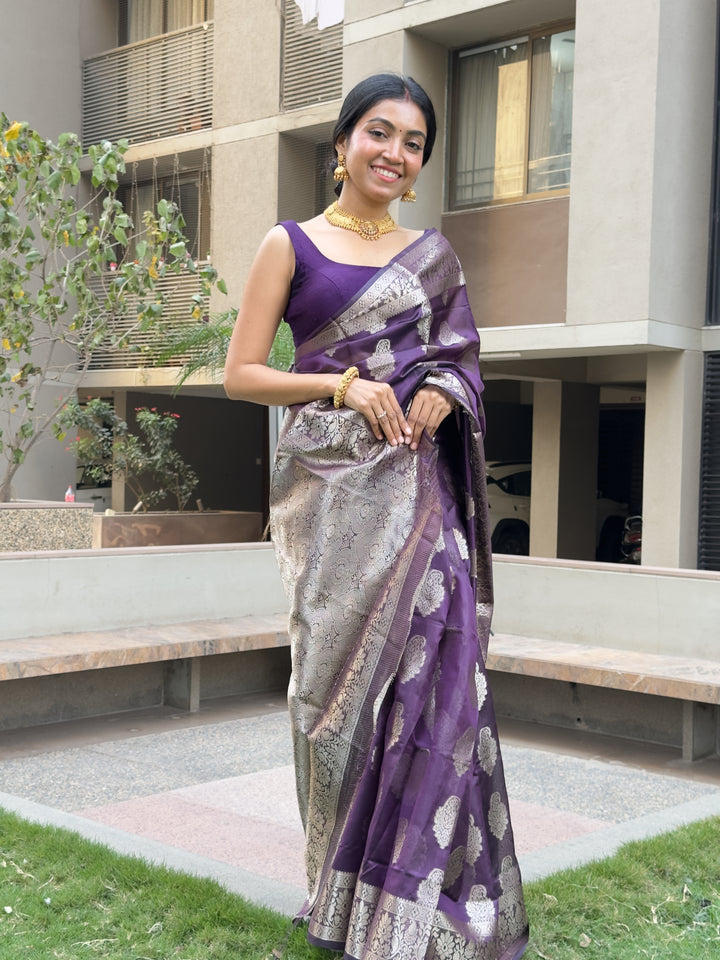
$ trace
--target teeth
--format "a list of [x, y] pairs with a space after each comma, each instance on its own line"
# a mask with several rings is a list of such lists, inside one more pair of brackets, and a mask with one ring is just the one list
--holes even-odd
[[397, 172], [383, 168], [377, 167], [374, 169], [379, 173], [385, 176], [392, 177], [396, 179], [400, 179], [400, 175]]

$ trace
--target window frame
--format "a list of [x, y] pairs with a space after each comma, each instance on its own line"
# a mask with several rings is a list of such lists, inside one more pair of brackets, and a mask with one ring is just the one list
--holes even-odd
[[[445, 213], [460, 213], [489, 207], [569, 196], [570, 187], [528, 193], [530, 134], [532, 94], [532, 72], [533, 44], [537, 39], [577, 29], [575, 19], [555, 22], [522, 32], [516, 31], [491, 42], [483, 42], [452, 50], [450, 56], [449, 114], [450, 118], [448, 144]], [[461, 59], [470, 55], [485, 52], [521, 42], [528, 42], [527, 71], [527, 98], [525, 114], [525, 132], [523, 162], [523, 192], [514, 196], [487, 200], [475, 200], [465, 203], [454, 202], [457, 153], [456, 123], [459, 107], [459, 66]], [[576, 66], [573, 61], [573, 75]]]

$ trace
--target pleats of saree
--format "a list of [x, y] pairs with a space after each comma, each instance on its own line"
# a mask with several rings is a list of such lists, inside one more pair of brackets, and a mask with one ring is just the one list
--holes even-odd
[[442, 528], [414, 596], [410, 624], [394, 680], [384, 690], [376, 708], [373, 738], [362, 769], [357, 770], [352, 795], [337, 826], [332, 858], [320, 873], [315, 902], [308, 912], [310, 941], [360, 960], [509, 960], [520, 956], [527, 943], [527, 920], [515, 854], [495, 719], [475, 625], [475, 599], [469, 575], [470, 562], [463, 519], [459, 513], [451, 475], [442, 464], [439, 495], [442, 506]]

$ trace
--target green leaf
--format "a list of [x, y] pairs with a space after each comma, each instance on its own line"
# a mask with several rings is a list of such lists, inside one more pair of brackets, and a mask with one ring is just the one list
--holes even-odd
[[186, 247], [185, 243], [181, 241], [175, 243], [170, 246], [170, 253], [173, 257], [180, 258], [184, 257], [186, 254]]
[[114, 230], [113, 235], [118, 242], [126, 246], [128, 245], [128, 239], [127, 234], [124, 228], [120, 226], [116, 226]]
[[227, 287], [225, 281], [221, 279], [217, 281], [217, 288], [222, 294], [227, 294]]
[[138, 260], [143, 260], [147, 252], [148, 245], [146, 241], [140, 241], [136, 243], [135, 250], [136, 256]]

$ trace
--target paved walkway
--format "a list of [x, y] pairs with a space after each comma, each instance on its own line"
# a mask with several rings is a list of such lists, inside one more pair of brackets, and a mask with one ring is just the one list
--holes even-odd
[[[123, 853], [137, 855], [191, 873], [212, 877], [251, 900], [292, 915], [304, 900], [303, 835], [295, 801], [290, 730], [283, 697], [268, 696], [215, 702], [193, 716], [170, 711], [150, 711], [0, 734], [0, 805], [27, 818], [72, 829]], [[524, 878], [531, 881], [563, 868], [607, 856], [624, 842], [663, 832], [683, 823], [720, 813], [720, 760], [684, 765], [676, 751], [620, 744], [614, 741], [505, 722], [500, 728], [516, 843]]]

